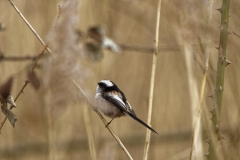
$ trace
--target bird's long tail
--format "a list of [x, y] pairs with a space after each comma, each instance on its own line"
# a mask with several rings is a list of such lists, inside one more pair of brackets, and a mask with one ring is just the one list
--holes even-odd
[[135, 117], [137, 116], [129, 112], [125, 112], [125, 113], [135, 120], [137, 121], [149, 129], [153, 132], [159, 135], [156, 131], [144, 122], [140, 119], [137, 117]]

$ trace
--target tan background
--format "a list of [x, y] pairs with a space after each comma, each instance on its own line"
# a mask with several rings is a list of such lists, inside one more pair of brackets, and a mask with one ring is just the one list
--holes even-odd
[[[192, 47], [190, 56], [193, 64], [194, 80], [200, 88], [203, 62], [203, 55], [200, 49], [199, 39], [204, 43], [207, 19], [207, 1], [192, 1], [188, 0], [178, 1], [171, 0], [162, 2], [160, 30], [160, 51], [157, 64], [153, 105], [152, 126], [160, 135], [152, 134], [149, 159], [166, 159], [171, 160], [188, 159], [190, 151], [192, 128], [192, 103], [198, 100], [191, 97], [193, 91], [189, 83], [187, 68], [183, 47], [183, 40]], [[24, 92], [16, 103], [18, 108], [13, 110], [18, 119], [14, 130], [8, 121], [4, 126], [0, 138], [0, 159], [49, 159], [49, 142], [49, 131], [54, 131], [55, 159], [90, 159], [90, 155], [87, 141], [87, 137], [81, 108], [85, 106], [83, 98], [80, 103], [68, 103], [61, 107], [51, 105], [51, 110], [47, 104], [53, 98], [68, 95], [71, 90], [60, 90], [50, 96], [41, 89], [37, 91], [29, 84]], [[108, 36], [120, 44], [152, 48], [155, 35], [157, 1], [121, 0], [117, 1], [107, 0], [81, 0], [76, 6], [77, 10], [75, 16], [76, 23], [72, 29], [86, 31], [89, 26], [101, 24], [106, 28]], [[79, 77], [78, 81], [88, 94], [91, 100], [93, 99], [97, 82], [103, 79], [109, 79], [115, 82], [123, 91], [137, 114], [142, 120], [147, 121], [147, 111], [151, 70], [152, 54], [146, 53], [123, 51], [121, 55], [117, 55], [105, 50], [103, 61], [98, 63], [88, 62], [83, 57], [77, 61], [82, 66], [81, 71], [85, 76]], [[225, 138], [220, 147], [225, 159], [236, 159], [240, 156], [239, 139], [239, 120], [240, 115], [239, 104], [239, 71], [240, 63], [239, 49], [240, 39], [232, 34], [228, 39], [227, 57], [233, 64], [226, 68], [224, 94], [221, 121], [221, 131]], [[43, 47], [16, 12], [7, 0], [0, 0], [0, 22], [6, 24], [6, 30], [0, 32], [0, 50], [7, 56], [13, 56], [36, 55], [42, 51]], [[62, 1], [56, 0], [24, 0], [20, 1], [14, 1], [20, 10], [42, 38], [47, 42], [58, 13], [57, 5]], [[134, 159], [142, 159], [146, 129], [129, 117], [114, 120], [111, 126], [127, 148]], [[93, 127], [94, 137], [98, 159], [126, 159], [126, 155], [111, 136], [95, 113], [90, 110], [91, 127]], [[219, 38], [220, 13], [214, 9], [221, 7], [221, 0], [216, 0], [213, 5], [213, 16], [211, 38], [210, 68], [208, 74], [203, 106], [207, 109], [211, 110], [212, 100], [206, 96], [210, 96], [214, 91], [216, 72], [217, 52], [215, 48], [218, 44]], [[10, 75], [15, 75], [14, 85], [12, 93], [14, 98], [26, 80], [26, 67], [30, 65], [30, 61], [4, 61], [0, 62], [0, 83], [4, 82]], [[229, 30], [240, 34], [239, 7], [240, 1], [232, 1], [230, 7], [230, 15]], [[208, 138], [206, 124], [210, 122], [210, 113], [202, 117], [203, 135], [202, 141]], [[56, 37], [60, 34], [63, 38], [69, 34], [56, 31], [49, 46], [55, 48], [59, 44]], [[35, 71], [43, 81], [49, 78], [41, 68]], [[54, 114], [52, 118], [54, 125], [52, 129], [48, 122], [50, 112]], [[208, 145], [203, 142], [203, 153], [207, 152]], [[5, 117], [0, 112], [0, 121]], [[44, 65], [45, 57], [39, 62]], [[70, 59], [69, 62], [78, 63]], [[59, 19], [59, 25], [63, 25]]]

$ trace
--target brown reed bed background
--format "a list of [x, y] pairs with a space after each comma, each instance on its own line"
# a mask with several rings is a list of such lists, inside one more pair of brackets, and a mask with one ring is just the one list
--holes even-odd
[[[58, 61], [53, 61], [51, 55], [46, 54], [42, 57], [35, 71], [41, 85], [38, 90], [34, 89], [33, 84], [29, 84], [17, 102], [17, 108], [12, 110], [18, 119], [14, 129], [7, 120], [1, 132], [0, 141], [0, 159], [91, 159], [87, 134], [85, 126], [82, 107], [86, 107], [85, 100], [81, 95], [69, 78], [73, 77], [81, 86], [93, 103], [95, 90], [98, 81], [102, 79], [109, 79], [115, 82], [124, 92], [136, 113], [141, 119], [147, 122], [148, 103], [152, 60], [152, 52], [143, 52], [123, 50], [121, 54], [116, 54], [104, 49], [104, 58], [98, 62], [89, 62], [83, 52], [81, 40], [77, 40], [76, 30], [80, 30], [85, 33], [89, 27], [100, 24], [106, 29], [107, 35], [121, 45], [153, 49], [155, 34], [157, 6], [157, 1], [124, 0], [120, 1], [102, 0], [75, 1], [63, 10], [57, 23], [54, 33], [52, 31], [59, 12], [57, 5], [64, 3], [54, 0], [30, 1], [23, 0], [14, 2], [25, 17], [53, 51], [53, 60], [57, 55]], [[193, 93], [200, 89], [204, 64], [203, 48], [207, 31], [211, 29], [210, 58], [205, 90], [202, 103], [203, 110], [211, 111], [212, 101], [208, 96], [214, 94], [218, 52], [215, 48], [219, 42], [220, 13], [214, 9], [221, 7], [222, 1], [218, 0], [213, 2], [212, 23], [208, 26], [207, 1], [172, 1], [162, 1], [158, 60], [156, 68], [156, 73], [153, 102], [152, 127], [158, 131], [159, 136], [152, 133], [148, 159], [161, 159], [176, 160], [189, 159], [191, 143], [193, 121], [192, 104], [198, 104], [198, 97], [194, 97]], [[225, 69], [225, 83], [222, 108], [220, 130], [225, 138], [218, 147], [221, 152], [221, 159], [237, 159], [240, 155], [239, 130], [240, 126], [239, 75], [240, 59], [239, 55], [240, 45], [240, 28], [239, 12], [240, 1], [231, 1], [230, 8], [229, 30], [232, 34], [228, 37], [227, 58], [233, 63]], [[0, 30], [0, 51], [6, 57], [37, 56], [44, 48], [16, 12], [7, 0], [0, 0], [0, 23], [6, 26], [5, 30]], [[114, 120], [111, 126], [134, 159], [142, 159], [143, 157], [146, 129], [127, 117]], [[97, 159], [127, 159], [126, 155], [101, 122], [98, 116], [88, 107]], [[23, 85], [33, 64], [31, 60], [21, 61], [0, 59], [0, 84], [4, 83], [10, 75], [14, 75], [14, 80], [12, 94], [14, 98]], [[203, 154], [207, 153], [208, 144], [203, 141], [209, 138], [208, 126], [212, 114], [203, 111], [201, 121], [202, 146]], [[190, 59], [192, 74], [190, 79], [188, 68]], [[195, 159], [204, 159], [204, 155], [195, 155]], [[5, 114], [0, 113], [0, 121], [4, 120]], [[197, 87], [191, 86], [190, 80], [195, 82]]]

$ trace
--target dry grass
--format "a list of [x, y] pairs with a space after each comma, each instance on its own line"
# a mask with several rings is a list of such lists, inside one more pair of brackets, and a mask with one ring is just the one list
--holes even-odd
[[[152, 59], [152, 55], [138, 52], [123, 52], [120, 56], [105, 51], [103, 60], [98, 63], [92, 63], [85, 60], [81, 52], [81, 45], [74, 41], [73, 29], [78, 29], [86, 31], [88, 27], [97, 24], [103, 24], [107, 29], [107, 34], [118, 43], [152, 48], [155, 35], [155, 28], [157, 1], [152, 1], [125, 0], [121, 1], [101, 0], [96, 1], [90, 0], [88, 1], [80, 1], [75, 5], [77, 9], [73, 11], [73, 19], [68, 19], [64, 21], [61, 32], [56, 32], [52, 38], [56, 42], [49, 45], [52, 52], [63, 51], [63, 60], [54, 62], [65, 70], [67, 65], [71, 69], [75, 68], [77, 80], [85, 90], [88, 90], [88, 96], [93, 100], [96, 84], [100, 79], [111, 79], [123, 90], [136, 113], [142, 120], [147, 121], [147, 109]], [[183, 42], [180, 37], [184, 39], [192, 48], [191, 60], [194, 66], [193, 70], [197, 86], [200, 87], [203, 67], [203, 55], [198, 42], [199, 37], [204, 43], [207, 17], [207, 1], [175, 1], [171, 0], [162, 2], [160, 34], [160, 47], [173, 46], [172, 51], [170, 49], [159, 54], [156, 73], [152, 120], [152, 126], [161, 134], [151, 136], [151, 146], [149, 152], [149, 159], [166, 159], [170, 160], [189, 159], [193, 123], [191, 102], [196, 100], [191, 98], [192, 91], [188, 81], [188, 75], [186, 61], [183, 50], [176, 51], [175, 47], [182, 48]], [[4, 125], [0, 139], [0, 159], [47, 159], [49, 155], [49, 140], [48, 135], [50, 128], [47, 118], [51, 112], [54, 116], [54, 135], [55, 159], [91, 159], [82, 113], [82, 107], [75, 104], [76, 96], [73, 101], [65, 101], [64, 97], [68, 99], [75, 92], [70, 90], [75, 86], [70, 84], [69, 88], [63, 92], [60, 85], [55, 95], [50, 96], [52, 92], [41, 89], [37, 91], [30, 85], [25, 89], [25, 93], [17, 100], [17, 107], [13, 111], [17, 116], [18, 120], [14, 129], [8, 122]], [[233, 63], [226, 68], [225, 77], [225, 84], [220, 127], [225, 139], [219, 146], [222, 155], [227, 159], [237, 159], [240, 155], [239, 131], [240, 126], [239, 73], [240, 62], [239, 49], [240, 39], [233, 34], [228, 37], [228, 59]], [[12, 7], [7, 0], [0, 0], [0, 22], [6, 25], [6, 31], [0, 31], [0, 50], [7, 56], [14, 56], [37, 55], [42, 51], [43, 47]], [[46, 43], [58, 13], [57, 5], [62, 1], [54, 0], [50, 1], [44, 0], [13, 1]], [[146, 129], [129, 118], [115, 119], [111, 125], [134, 159], [142, 159]], [[125, 159], [126, 155], [120, 148], [106, 130], [104, 126], [95, 113], [90, 112], [90, 116], [96, 148], [97, 159]], [[203, 100], [203, 110], [210, 110], [212, 101], [207, 97], [214, 92], [215, 85], [217, 54], [216, 46], [219, 40], [220, 13], [213, 11], [212, 24], [212, 39], [210, 49], [210, 59], [209, 70]], [[0, 83], [4, 82], [10, 75], [15, 75], [15, 79], [12, 94], [16, 95], [26, 80], [26, 68], [33, 63], [29, 61], [19, 62], [0, 61]], [[235, 1], [230, 7], [230, 16], [229, 30], [240, 35], [239, 2]], [[207, 124], [211, 122], [202, 119], [210, 119], [211, 115], [207, 113], [201, 120], [203, 142], [207, 137]], [[42, 79], [42, 86], [54, 78], [47, 78], [45, 70], [37, 68], [36, 73]], [[72, 69], [71, 73], [57, 74], [48, 74], [55, 78], [72, 75]], [[221, 7], [221, 0], [213, 2], [213, 9]], [[69, 61], [65, 61], [67, 52], [75, 53]], [[39, 63], [43, 66], [47, 58], [42, 58]], [[203, 149], [206, 154], [208, 145], [203, 143]], [[47, 105], [49, 101], [54, 102], [53, 108]], [[68, 44], [67, 50], [58, 48], [64, 46]], [[0, 113], [0, 121], [6, 116]], [[51, 87], [54, 87], [55, 82], [51, 82]], [[64, 81], [63, 89], [67, 89]], [[56, 84], [62, 84], [58, 80]], [[49, 67], [45, 67], [49, 72]]]

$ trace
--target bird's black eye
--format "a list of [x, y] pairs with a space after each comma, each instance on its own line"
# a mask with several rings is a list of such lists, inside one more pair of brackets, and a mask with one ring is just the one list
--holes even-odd
[[100, 83], [102, 82], [98, 83], [99, 87], [101, 87], [101, 88], [105, 87], [104, 83]]

